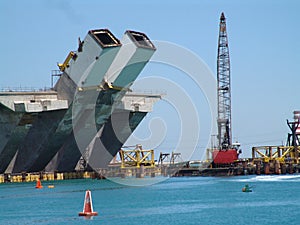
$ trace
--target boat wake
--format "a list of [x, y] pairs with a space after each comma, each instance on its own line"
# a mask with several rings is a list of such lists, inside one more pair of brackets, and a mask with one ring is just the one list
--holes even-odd
[[261, 175], [259, 176], [251, 177], [244, 179], [238, 179], [234, 181], [241, 182], [273, 182], [275, 181], [280, 182], [284, 181], [285, 183], [286, 181], [293, 182], [300, 182], [300, 175]]

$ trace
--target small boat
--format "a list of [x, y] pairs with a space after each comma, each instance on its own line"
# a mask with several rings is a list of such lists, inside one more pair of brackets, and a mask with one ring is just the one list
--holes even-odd
[[252, 191], [251, 187], [247, 184], [246, 183], [245, 187], [242, 188], [242, 192], [252, 192]]

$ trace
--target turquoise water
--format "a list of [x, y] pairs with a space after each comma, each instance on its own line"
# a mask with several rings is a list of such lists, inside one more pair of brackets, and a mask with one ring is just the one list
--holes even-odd
[[[72, 180], [51, 182], [43, 182], [44, 189], [34, 189], [35, 183], [5, 184], [0, 184], [0, 224], [83, 224], [127, 225], [144, 224], [170, 224], [174, 225], [191, 224], [284, 224], [300, 224], [300, 175], [283, 175], [279, 176], [264, 176], [216, 177], [190, 177], [172, 178], [154, 185], [142, 187], [123, 186], [107, 180]], [[85, 189], [90, 189], [92, 193], [94, 208], [100, 215], [89, 220], [78, 216], [78, 212], [82, 211]], [[254, 188], [252, 193], [245, 193], [240, 190], [247, 183]], [[55, 184], [54, 190], [46, 187], [50, 184]]]

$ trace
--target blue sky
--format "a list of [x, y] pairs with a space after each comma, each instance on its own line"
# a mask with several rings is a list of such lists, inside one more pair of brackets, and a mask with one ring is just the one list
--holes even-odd
[[[172, 42], [191, 50], [196, 54], [206, 63], [214, 74], [216, 70], [216, 64], [218, 33], [219, 13], [224, 12], [227, 19], [227, 27], [231, 60], [233, 124], [233, 137], [241, 143], [244, 152], [243, 156], [250, 156], [250, 146], [271, 144], [276, 145], [286, 141], [287, 126], [286, 119], [292, 119], [292, 110], [300, 110], [299, 86], [300, 82], [299, 62], [300, 58], [300, 41], [299, 16], [300, 4], [298, 0], [284, 1], [269, 0], [261, 1], [220, 1], [185, 1], [181, 3], [173, 3], [173, 1], [148, 1], [144, 4], [140, 1], [114, 1], [110, 3], [93, 0], [79, 1], [66, 1], [62, 0], [44, 1], [34, 1], [0, 0], [1, 48], [1, 54], [0, 58], [1, 66], [0, 87], [41, 87], [50, 86], [50, 78], [51, 70], [57, 69], [56, 63], [64, 60], [68, 52], [77, 48], [77, 37], [84, 38], [88, 30], [98, 28], [108, 28], [120, 39], [126, 29], [130, 29], [145, 32], [151, 39]], [[170, 135], [161, 150], [171, 149], [173, 140], [176, 141], [178, 134]], [[155, 108], [154, 116], [163, 116], [166, 105], [158, 104]], [[197, 109], [201, 112], [201, 99], [197, 103], [197, 98], [193, 98]], [[194, 96], [198, 94], [189, 89], [189, 95]], [[187, 87], [190, 83], [182, 81], [183, 87]], [[198, 148], [205, 148], [201, 143]]]

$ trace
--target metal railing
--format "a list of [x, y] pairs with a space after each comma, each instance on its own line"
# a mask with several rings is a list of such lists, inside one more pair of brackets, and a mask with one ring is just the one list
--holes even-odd
[[42, 92], [51, 91], [51, 88], [49, 87], [40, 88], [34, 87], [24, 87], [21, 86], [17, 87], [0, 87], [0, 92]]

